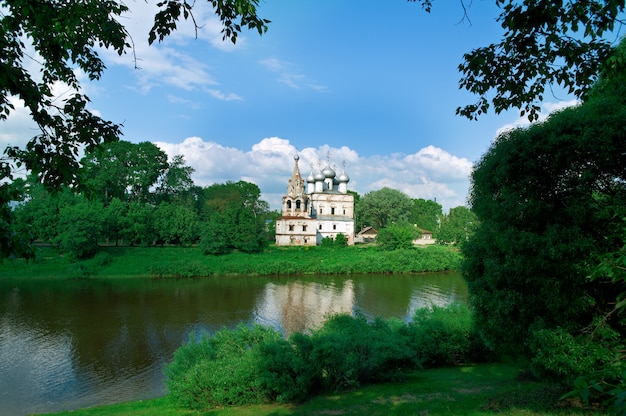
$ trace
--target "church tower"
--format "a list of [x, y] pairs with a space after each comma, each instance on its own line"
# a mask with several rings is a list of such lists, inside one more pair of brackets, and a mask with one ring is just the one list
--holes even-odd
[[344, 169], [342, 174], [338, 176], [329, 163], [322, 169], [310, 173], [306, 180], [302, 178], [298, 164], [299, 156], [295, 155], [294, 160], [294, 166], [291, 177], [288, 181], [287, 192], [282, 199], [282, 215], [276, 222], [276, 245], [318, 245], [326, 237], [333, 239], [339, 234], [343, 234], [349, 245], [354, 245], [354, 196], [347, 191], [347, 185], [350, 180]]

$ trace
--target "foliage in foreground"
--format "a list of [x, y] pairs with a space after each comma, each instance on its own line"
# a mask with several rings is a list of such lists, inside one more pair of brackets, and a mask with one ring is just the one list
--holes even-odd
[[276, 330], [257, 325], [250, 327], [241, 325], [233, 330], [223, 329], [212, 336], [204, 335], [198, 340], [192, 340], [176, 352], [173, 361], [166, 370], [169, 395], [176, 404], [184, 408], [201, 409], [226, 405], [239, 405], [269, 402], [285, 402], [300, 401], [322, 392], [338, 392], [368, 384], [397, 380], [422, 367], [450, 365], [468, 361], [484, 351], [484, 347], [472, 336], [470, 312], [465, 306], [455, 305], [447, 309], [438, 307], [418, 312], [414, 321], [408, 324], [395, 320], [377, 319], [369, 323], [363, 316], [336, 315], [329, 318], [323, 325], [311, 334], [294, 333], [287, 340]]
[[[481, 222], [473, 237], [464, 247], [464, 272], [477, 325], [487, 343], [499, 353], [530, 359], [535, 376], [556, 378], [576, 385], [575, 389], [584, 400], [601, 400], [613, 404], [617, 412], [626, 414], [624, 337], [626, 333], [626, 173], [626, 97], [626, 71], [618, 66], [605, 68], [602, 78], [582, 105], [562, 110], [543, 122], [524, 129], [511, 130], [501, 134], [474, 170], [471, 203]], [[615, 51], [620, 61], [626, 62], [626, 40]]]

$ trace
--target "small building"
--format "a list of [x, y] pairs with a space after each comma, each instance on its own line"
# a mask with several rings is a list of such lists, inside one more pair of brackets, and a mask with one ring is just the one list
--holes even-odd
[[433, 237], [433, 233], [427, 230], [417, 227], [421, 234], [422, 235], [414, 240], [413, 239], [413, 244], [416, 245], [427, 245], [434, 244], [437, 242], [436, 241]]
[[370, 226], [366, 227], [365, 227], [358, 232], [355, 237], [355, 242], [360, 243], [362, 243], [375, 242], [377, 237], [377, 230], [374, 228]]
[[298, 164], [299, 158], [296, 154], [292, 175], [288, 182], [287, 192], [282, 199], [281, 217], [276, 221], [276, 245], [299, 245], [303, 246], [318, 245], [326, 237], [333, 239], [339, 234], [344, 235], [349, 246], [354, 244], [354, 196], [347, 192], [347, 185], [350, 179], [345, 172], [337, 176], [334, 170], [328, 165], [323, 169], [313, 172], [304, 180], [301, 175]]

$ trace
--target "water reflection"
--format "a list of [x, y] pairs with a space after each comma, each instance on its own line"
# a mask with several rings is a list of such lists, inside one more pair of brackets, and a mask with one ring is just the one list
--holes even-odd
[[0, 414], [18, 415], [71, 409], [107, 403], [156, 397], [164, 393], [162, 370], [176, 349], [195, 331], [213, 331], [243, 323], [255, 322], [272, 326], [288, 334], [320, 326], [328, 314], [361, 312], [370, 317], [381, 316], [409, 319], [417, 308], [431, 304], [441, 305], [465, 300], [466, 286], [457, 274], [409, 276], [403, 275], [291, 278], [222, 278], [175, 280], [134, 279], [121, 281], [84, 280], [74, 281], [0, 282]]

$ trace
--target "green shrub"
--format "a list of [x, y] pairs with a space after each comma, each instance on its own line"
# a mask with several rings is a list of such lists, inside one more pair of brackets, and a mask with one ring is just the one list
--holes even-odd
[[310, 337], [299, 333], [294, 333], [288, 341], [280, 339], [274, 342], [261, 344], [259, 351], [259, 371], [260, 386], [266, 393], [266, 398], [273, 401], [281, 402], [302, 401], [311, 395], [319, 386], [319, 378], [314, 369], [310, 364], [308, 360], [312, 346]]
[[166, 369], [167, 383], [170, 396], [179, 406], [194, 409], [204, 409], [212, 406], [235, 405], [258, 403], [270, 398], [271, 394], [263, 387], [259, 372], [263, 355], [261, 351], [263, 344], [275, 343], [282, 339], [282, 335], [275, 330], [257, 325], [250, 327], [242, 325], [233, 330], [223, 329], [211, 337], [203, 337], [200, 342], [191, 342], [177, 351], [173, 361]]
[[179, 406], [194, 409], [204, 409], [215, 406], [252, 404], [269, 401], [287, 402], [303, 400], [320, 391], [338, 391], [362, 385], [399, 379], [408, 372], [420, 368], [423, 360], [428, 366], [447, 365], [468, 360], [477, 349], [478, 344], [472, 330], [471, 316], [467, 307], [455, 305], [449, 308], [435, 307], [418, 311], [412, 323], [406, 324], [399, 320], [385, 320], [378, 318], [370, 322], [361, 313], [354, 316], [344, 314], [329, 317], [324, 324], [310, 335], [295, 332], [287, 341], [277, 330], [256, 325], [251, 327], [241, 325], [233, 330], [224, 329], [211, 336], [204, 336], [199, 340], [192, 340], [176, 352], [172, 363], [165, 369], [170, 398]]
[[321, 377], [322, 387], [333, 391], [358, 386], [362, 384], [390, 380], [402, 375], [404, 371], [415, 369], [419, 364], [415, 359], [415, 355], [408, 346], [408, 339], [395, 330], [385, 321], [378, 319], [369, 324], [361, 314], [354, 317], [347, 315], [337, 315], [329, 318], [320, 329], [312, 335], [313, 346], [310, 359], [311, 365], [315, 365]]
[[619, 338], [619, 334], [608, 327], [603, 331], [597, 331], [593, 337], [583, 335], [574, 336], [562, 328], [556, 329], [543, 329], [533, 332], [530, 345], [534, 355], [531, 361], [533, 373], [542, 378], [550, 378], [572, 383], [577, 377], [594, 373], [599, 368], [605, 369], [605, 376], [613, 378], [621, 374], [621, 368], [617, 367], [612, 370], [610, 365], [616, 357], [615, 344]]
[[465, 305], [455, 304], [447, 307], [434, 306], [417, 310], [412, 321], [407, 326], [406, 333], [410, 338], [410, 346], [416, 353], [425, 367], [447, 366], [472, 361], [483, 360], [486, 349], [473, 329], [472, 314]]

